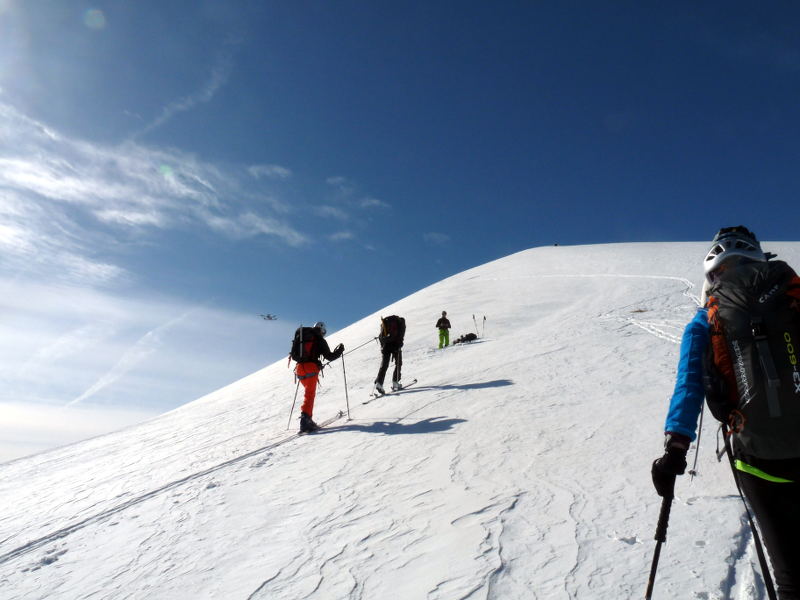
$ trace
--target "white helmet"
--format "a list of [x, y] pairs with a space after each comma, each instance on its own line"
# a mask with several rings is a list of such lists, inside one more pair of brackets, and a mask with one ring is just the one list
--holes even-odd
[[766, 262], [767, 258], [754, 234], [742, 226], [721, 228], [713, 239], [712, 244], [704, 260], [704, 270], [707, 277], [725, 261], [732, 256], [740, 256], [755, 261]]
[[327, 333], [326, 328], [324, 322], [320, 321], [315, 323], [313, 327], [320, 330], [321, 333], [324, 337]]

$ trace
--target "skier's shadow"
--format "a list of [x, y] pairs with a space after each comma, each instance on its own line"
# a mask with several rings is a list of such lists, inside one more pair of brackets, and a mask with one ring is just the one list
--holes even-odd
[[327, 427], [315, 433], [317, 435], [339, 431], [358, 431], [368, 433], [377, 433], [387, 435], [440, 433], [451, 430], [454, 426], [467, 421], [466, 419], [437, 417], [432, 417], [412, 423], [404, 423], [389, 421], [378, 421], [367, 424], [350, 423], [345, 425]]
[[425, 391], [436, 390], [467, 390], [503, 387], [514, 385], [514, 381], [507, 379], [500, 379], [491, 381], [463, 384], [451, 384], [424, 386], [415, 386], [406, 390], [402, 390], [401, 395], [411, 394]]

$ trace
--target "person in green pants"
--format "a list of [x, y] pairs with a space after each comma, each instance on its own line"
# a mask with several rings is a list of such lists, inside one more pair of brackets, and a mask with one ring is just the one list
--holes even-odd
[[439, 331], [439, 349], [444, 347], [449, 346], [449, 330], [452, 326], [446, 316], [447, 315], [446, 311], [442, 311], [442, 317], [437, 321], [436, 326]]

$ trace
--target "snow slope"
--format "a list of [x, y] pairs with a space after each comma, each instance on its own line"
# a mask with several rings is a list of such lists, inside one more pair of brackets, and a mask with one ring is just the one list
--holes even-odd
[[[660, 502], [649, 481], [650, 462], [661, 453], [663, 418], [672, 388], [681, 331], [697, 307], [704, 242], [536, 248], [460, 273], [399, 301], [329, 337], [332, 346], [344, 342], [350, 413], [313, 436], [296, 436], [297, 418], [286, 431], [295, 385], [284, 360], [150, 422], [129, 429], [0, 466], [0, 598], [39, 598], [410, 599], [546, 598], [615, 599], [643, 597], [654, 545], [653, 538]], [[697, 479], [680, 478], [655, 590], [655, 598], [764, 598], [742, 509], [728, 470], [713, 459], [714, 426], [709, 416], [704, 427]], [[419, 378], [417, 386], [364, 405], [379, 364], [377, 344], [368, 341], [377, 333], [379, 316], [394, 313], [407, 317], [404, 379]], [[320, 422], [347, 410], [341, 361], [326, 369], [314, 416]], [[444, 308], [453, 323], [453, 338], [486, 322], [485, 336], [473, 344], [437, 350], [434, 323]], [[800, 243], [764, 243], [792, 264], [800, 265]]]

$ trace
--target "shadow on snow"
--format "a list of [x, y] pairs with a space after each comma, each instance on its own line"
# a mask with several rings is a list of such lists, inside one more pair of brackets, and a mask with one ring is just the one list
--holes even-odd
[[[496, 380], [476, 383], [460, 384], [452, 384], [424, 386], [415, 386], [406, 390], [401, 390], [399, 394], [409, 394], [423, 391], [438, 390], [466, 390], [483, 389], [503, 387], [514, 385], [514, 381], [507, 379]], [[388, 397], [393, 394], [387, 394]]]
[[409, 424], [386, 421], [378, 421], [368, 424], [352, 424], [328, 427], [318, 431], [313, 435], [345, 431], [358, 431], [368, 433], [377, 433], [387, 435], [414, 434], [422, 434], [442, 432], [450, 430], [456, 425], [467, 421], [465, 419], [438, 417], [433, 417]]

